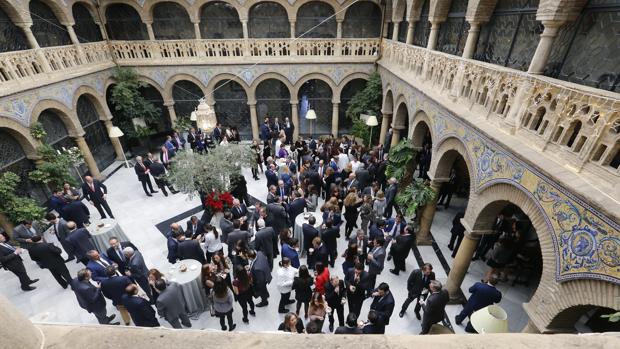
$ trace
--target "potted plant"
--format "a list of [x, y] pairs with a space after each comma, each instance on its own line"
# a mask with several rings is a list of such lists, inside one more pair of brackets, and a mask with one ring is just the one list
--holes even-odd
[[408, 185], [398, 190], [395, 200], [403, 212], [404, 215], [411, 217], [415, 215], [417, 224], [419, 225], [419, 221], [421, 217], [418, 210], [423, 207], [428, 203], [435, 200], [436, 192], [427, 184], [425, 180], [417, 178]]
[[388, 158], [388, 162], [386, 168], [386, 177], [389, 178], [393, 177], [397, 179], [399, 183], [399, 188], [405, 188], [412, 182], [415, 166], [415, 160], [418, 152], [415, 150], [412, 142], [407, 139], [403, 139], [396, 145], [391, 147]]
[[29, 173], [29, 178], [35, 182], [45, 184], [50, 191], [60, 187], [66, 182], [73, 186], [77, 185], [77, 181], [70, 172], [71, 168], [76, 168], [82, 161], [82, 156], [79, 150], [74, 147], [69, 149], [57, 150], [48, 145], [44, 144], [37, 148], [38, 155], [40, 156], [41, 160], [36, 169]]
[[40, 122], [34, 122], [30, 127], [30, 133], [33, 138], [38, 141], [42, 141], [45, 137], [47, 134], [43, 126]]
[[0, 223], [6, 231], [11, 231], [13, 225], [25, 220], [37, 221], [42, 219], [45, 213], [45, 209], [39, 206], [34, 199], [17, 194], [16, 190], [21, 180], [19, 176], [12, 172], [8, 171], [0, 174], [0, 214], [7, 218], [5, 219], [0, 218]]
[[[361, 114], [375, 115], [380, 122], [381, 120], [382, 88], [380, 75], [375, 71], [369, 78], [364, 89], [358, 91], [352, 98], [346, 111], [346, 116], [353, 122], [351, 134], [356, 137], [361, 139], [367, 147], [372, 145], [368, 143], [370, 134], [370, 126], [366, 125], [365, 121], [360, 119]], [[372, 144], [376, 144], [378, 140], [380, 132], [373, 132]]]

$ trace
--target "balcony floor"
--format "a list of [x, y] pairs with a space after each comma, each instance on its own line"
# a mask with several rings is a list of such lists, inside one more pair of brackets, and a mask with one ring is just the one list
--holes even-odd
[[[177, 194], [166, 198], [160, 193], [151, 198], [146, 197], [132, 169], [121, 168], [106, 181], [109, 191], [109, 200], [112, 210], [126, 234], [143, 253], [148, 267], [168, 270], [166, 240], [155, 225], [199, 206], [198, 198], [189, 200], [186, 195]], [[4, 270], [0, 271], [0, 292], [14, 303], [19, 310], [34, 321], [44, 322], [96, 324], [95, 317], [80, 308], [72, 291], [62, 289], [47, 270], [42, 270], [25, 255], [24, 263], [31, 278], [40, 278], [35, 291], [21, 292], [17, 278], [11, 273]], [[407, 272], [396, 276], [387, 271], [393, 267], [393, 262], [387, 262], [384, 272], [377, 278], [377, 283], [384, 281], [389, 284], [394, 294], [396, 306], [390, 325], [386, 329], [386, 334], [416, 334], [420, 332], [420, 322], [414, 318], [413, 303], [404, 318], [399, 318], [397, 314], [406, 296], [406, 282], [409, 272], [419, 265], [411, 253], [407, 260]], [[439, 254], [443, 254], [449, 267], [453, 263], [447, 245], [450, 235], [451, 222], [455, 213], [466, 204], [464, 199], [453, 198], [453, 206], [448, 210], [438, 210], [431, 230], [439, 248], [438, 252], [431, 246], [418, 246], [423, 261], [432, 263], [438, 280], [446, 282], [447, 274], [440, 261]], [[237, 303], [234, 307], [233, 317], [237, 325], [237, 331], [275, 331], [284, 317], [276, 311], [279, 298], [275, 281], [269, 285], [270, 299], [269, 306], [256, 309], [257, 317], [250, 317], [250, 325], [241, 323], [241, 309]], [[499, 288], [504, 295], [500, 305], [508, 312], [511, 332], [518, 332], [526, 325], [528, 318], [521, 306], [532, 294], [533, 288], [500, 284]], [[482, 277], [487, 267], [483, 261], [473, 262], [462, 286], [464, 294], [468, 295], [467, 288]], [[266, 200], [266, 181], [263, 175], [259, 181], [253, 181], [249, 170], [245, 170], [250, 195], [260, 200]], [[219, 329], [219, 320], [204, 313], [192, 321], [194, 329]], [[447, 305], [446, 312], [456, 333], [464, 333], [464, 327], [454, 325], [454, 317], [463, 308], [459, 305]], [[66, 264], [73, 276], [83, 266], [72, 261]], [[361, 318], [366, 319], [371, 301], [365, 300]], [[331, 272], [335, 272], [342, 277], [340, 256]], [[340, 254], [345, 248], [345, 242], [342, 237], [338, 242]], [[108, 300], [108, 313], [119, 314]], [[98, 217], [95, 208], [89, 206], [94, 219]], [[170, 327], [166, 320], [160, 319], [162, 326]], [[180, 219], [183, 226], [190, 216]], [[329, 330], [326, 322], [324, 331]]]

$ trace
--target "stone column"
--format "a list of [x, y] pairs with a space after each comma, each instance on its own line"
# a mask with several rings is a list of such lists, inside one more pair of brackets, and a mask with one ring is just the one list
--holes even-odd
[[32, 24], [26, 23], [18, 24], [24, 33], [31, 49], [35, 50], [35, 53], [42, 68], [44, 72], [51, 72], [52, 70], [43, 52], [36, 39], [36, 38], [32, 32], [31, 27]]
[[400, 129], [397, 129], [393, 127], [392, 130], [392, 136], [391, 143], [391, 147], [396, 145], [399, 143], [400, 139]]
[[0, 319], [3, 325], [0, 328], [0, 337], [2, 338], [3, 348], [38, 349], [43, 348], [44, 340], [42, 332], [38, 329], [4, 296], [0, 294]]
[[391, 122], [392, 111], [381, 111], [383, 118], [381, 124], [380, 135], [379, 144], [384, 144], [386, 135], [389, 128], [389, 126]]
[[341, 39], [342, 37], [342, 24], [344, 20], [345, 19], [337, 19], [337, 32], [336, 37], [337, 39]]
[[541, 332], [531, 319], [530, 319], [526, 325], [522, 330], [521, 333], [540, 334]]
[[411, 45], [413, 44], [414, 34], [415, 25], [415, 21], [414, 21], [410, 19], [408, 23], [407, 34], [406, 40], [406, 44]]
[[177, 117], [174, 107], [175, 102], [173, 101], [164, 101], [164, 106], [166, 106], [168, 110], [170, 121], [173, 128], [174, 128], [176, 123]]
[[528, 73], [533, 74], [543, 74], [546, 65], [551, 52], [553, 43], [563, 22], [557, 21], [543, 21], [544, 29], [543, 33], [540, 36], [540, 40], [537, 47], [528, 70]]
[[430, 236], [430, 232], [432, 224], [436, 210], [437, 204], [438, 194], [441, 187], [442, 183], [433, 180], [430, 184], [431, 189], [435, 192], [435, 196], [434, 200], [430, 201], [422, 208], [420, 224], [420, 228], [417, 234], [416, 241], [417, 245], [432, 245], [432, 240]]
[[464, 58], [469, 59], [473, 58], [475, 52], [478, 39], [480, 31], [480, 23], [475, 21], [471, 21], [466, 42], [462, 56]]
[[390, 39], [386, 36], [388, 36], [388, 32], [389, 24], [390, 22], [387, 21], [383, 23], [383, 25], [382, 34], [383, 38]]
[[531, 83], [526, 80], [521, 80], [518, 86], [512, 106], [506, 117], [501, 122], [504, 127], [501, 128], [502, 130], [511, 135], [515, 133], [519, 125], [520, 120], [518, 120], [519, 116], [523, 114], [523, 110], [528, 107], [525, 102], [529, 96], [531, 87]]
[[293, 124], [295, 128], [294, 129], [293, 140], [289, 141], [293, 142], [299, 138], [299, 131], [300, 127], [298, 109], [298, 104], [297, 100], [289, 102], [291, 103], [291, 117], [292, 115], [291, 121]]
[[[123, 150], [122, 145], [119, 138], [114, 137], [110, 137], [108, 136], [110, 140], [114, 149], [116, 156], [116, 160], [120, 161], [124, 161], [124, 154]], [[114, 126], [111, 120], [104, 120], [104, 123], [108, 133], [108, 135], [112, 127], [114, 127]]]
[[[471, 234], [466, 227], [466, 231], [460, 246], [455, 257], [447, 280], [446, 287], [450, 295], [451, 301], [458, 302], [462, 294], [460, 287], [468, 270], [475, 251], [478, 245], [479, 236]], [[463, 219], [460, 220], [464, 223]]]
[[73, 25], [66, 25], [67, 31], [73, 44], [76, 48], [77, 52], [82, 63], [83, 64], [87, 63], [85, 55], [83, 50], [80, 44], [79, 39], [76, 34], [74, 30]]
[[394, 41], [398, 41], [398, 37], [399, 29], [400, 22], [393, 22], [393, 26], [392, 39]]
[[440, 25], [440, 22], [434, 21], [430, 23], [432, 24], [430, 33], [427, 46], [427, 49], [431, 50], [435, 50], [437, 44]]
[[248, 103], [250, 110], [251, 125], [252, 131], [252, 135], [253, 139], [259, 139], [259, 126], [256, 107], [256, 101], [248, 101]]
[[99, 23], [101, 22], [96, 22], [97, 26], [99, 27], [102, 38], [105, 41], [109, 39], [105, 28], [105, 24]]
[[291, 39], [295, 39], [296, 37], [296, 21], [293, 19], [289, 19], [290, 27], [290, 35]]
[[248, 21], [247, 19], [243, 19], [241, 20], [242, 24], [242, 29], [243, 33], [244, 45], [243, 49], [245, 58], [250, 56], [249, 37], [248, 25]]
[[101, 181], [102, 177], [95, 160], [90, 150], [90, 149], [83, 136], [78, 136], [74, 138], [80, 151], [84, 158], [84, 160], [92, 176], [97, 179]]
[[338, 137], [339, 119], [339, 103], [333, 102], [332, 115], [332, 120], [331, 133], [336, 137]]
[[156, 40], [152, 26], [152, 21], [147, 21], [143, 23], [147, 24], [146, 25], [149, 38], [149, 40], [153, 41]]
[[201, 35], [200, 24], [200, 20], [197, 20], [199, 21], [193, 23], [194, 27], [195, 37], [197, 40], [201, 40], [202, 39]]

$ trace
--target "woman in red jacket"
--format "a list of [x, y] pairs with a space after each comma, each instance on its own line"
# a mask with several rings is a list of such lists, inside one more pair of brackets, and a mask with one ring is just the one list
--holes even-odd
[[328, 268], [321, 262], [317, 262], [315, 265], [315, 291], [320, 293], [321, 295], [325, 295], [325, 284], [330, 281], [330, 276]]

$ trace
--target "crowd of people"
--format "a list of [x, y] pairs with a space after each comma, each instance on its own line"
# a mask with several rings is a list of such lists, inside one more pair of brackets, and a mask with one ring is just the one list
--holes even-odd
[[[191, 217], [185, 228], [173, 222], [167, 235], [167, 260], [172, 264], [189, 258], [202, 264], [201, 283], [207, 296], [208, 312], [219, 319], [222, 330], [233, 331], [236, 327], [232, 315], [237, 302], [242, 311], [242, 321], [247, 324], [258, 308], [267, 306], [272, 296], [267, 287], [274, 279], [279, 293], [278, 312], [285, 314], [283, 322], [273, 329], [294, 333], [381, 334], [389, 324], [396, 304], [390, 284], [376, 281], [390, 260], [394, 264], [388, 271], [396, 275], [406, 271], [406, 260], [415, 243], [414, 225], [406, 220], [395, 201], [398, 185], [396, 179], [385, 176], [390, 143], [367, 148], [346, 137], [303, 140], [302, 136], [292, 143], [293, 128], [288, 119], [281, 123], [266, 118], [260, 128], [260, 143], [257, 139], [250, 145], [258, 163], [251, 173], [258, 180], [259, 170], [267, 179], [266, 202], [255, 201], [250, 207], [246, 189], [232, 191], [237, 194], [231, 209], [214, 226], [210, 215]], [[35, 289], [19, 257], [25, 248], [35, 262], [49, 270], [63, 288], [71, 286], [81, 307], [92, 314], [103, 324], [120, 324], [106, 313], [106, 298], [116, 307], [126, 325], [133, 321], [136, 326], [160, 326], [157, 314], [175, 328], [192, 327], [186, 305], [178, 285], [156, 269], [148, 268], [140, 251], [132, 242], [111, 238], [106, 253], [98, 252], [92, 242], [87, 227], [91, 213], [81, 200], [88, 199], [102, 217], [114, 217], [106, 198], [109, 189], [102, 183], [86, 175], [81, 191], [67, 185], [53, 194], [50, 207], [59, 215], [50, 212], [45, 219], [52, 225], [53, 238], [42, 237], [27, 221], [14, 229], [13, 237], [21, 246], [16, 248], [8, 244], [8, 234], [0, 235], [0, 263], [19, 277], [23, 291]], [[176, 132], [166, 139], [158, 158], [152, 154], [136, 158], [135, 172], [147, 196], [157, 193], [150, 181], [151, 175], [164, 195], [177, 192], [165, 179], [166, 168], [179, 150], [208, 151], [201, 143], [208, 139], [220, 144], [239, 139], [234, 129], [224, 130], [219, 124], [209, 136], [191, 129], [186, 139]], [[414, 314], [421, 323], [421, 334], [429, 333], [433, 324], [444, 321], [449, 295], [434, 275], [431, 264], [424, 264], [421, 268], [411, 271], [406, 282], [407, 298], [403, 299], [398, 316], [403, 317], [411, 303], [415, 301]], [[470, 302], [456, 319], [459, 324], [474, 311], [499, 301], [502, 295], [495, 288], [498, 269], [489, 264], [493, 269], [483, 282], [472, 286]], [[324, 222], [318, 227], [314, 216], [303, 222], [301, 238], [293, 235], [295, 218], [307, 211], [319, 214]], [[64, 263], [75, 259], [86, 266], [72, 279]], [[456, 251], [463, 233], [456, 226], [453, 230], [452, 246]], [[371, 309], [364, 317], [360, 310], [368, 299]], [[344, 239], [347, 249], [338, 251], [338, 239]], [[345, 278], [338, 277], [333, 268], [341, 268]], [[336, 267], [337, 258], [342, 256], [342, 263]]]

